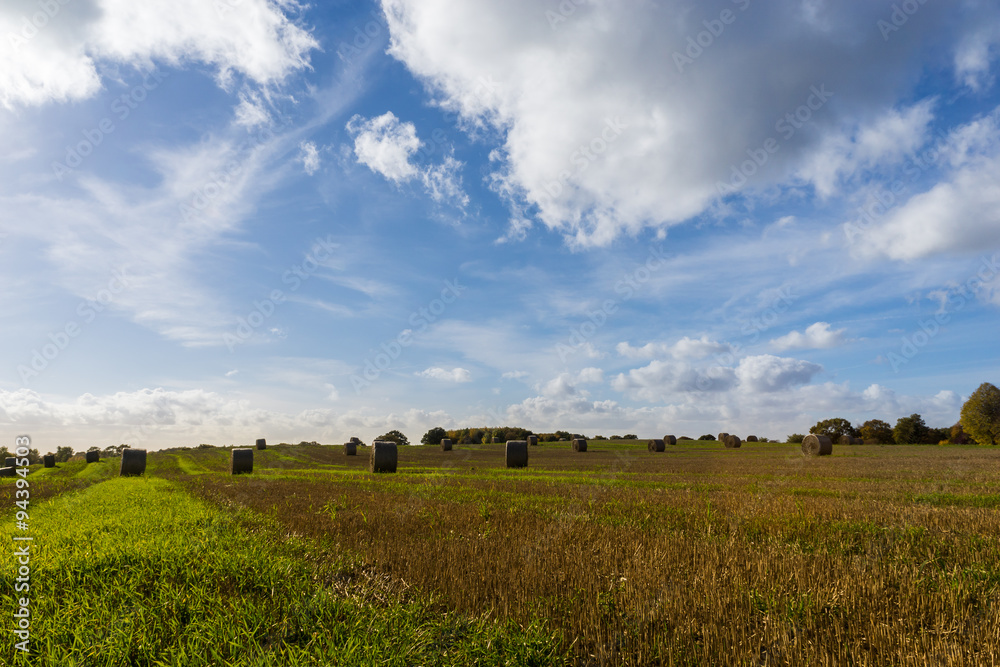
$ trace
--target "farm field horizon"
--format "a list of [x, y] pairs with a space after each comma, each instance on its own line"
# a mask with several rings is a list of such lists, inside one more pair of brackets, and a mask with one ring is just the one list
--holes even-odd
[[[661, 453], [648, 452], [646, 441], [590, 441], [587, 452], [574, 452], [567, 441], [531, 447], [527, 468], [506, 469], [502, 445], [403, 446], [395, 475], [368, 472], [368, 446], [347, 457], [341, 445], [272, 445], [255, 452], [253, 474], [231, 476], [227, 448], [183, 448], [149, 452], [145, 476], [118, 479], [117, 457], [94, 463], [72, 460], [47, 469], [32, 465], [32, 628], [35, 664], [640, 665], [985, 665], [1000, 660], [1000, 569], [1000, 454], [992, 448], [956, 445], [835, 445], [832, 456], [805, 457], [797, 443], [749, 443], [732, 450], [717, 442], [683, 441]], [[15, 480], [1, 480], [0, 495], [13, 508]], [[23, 664], [7, 644], [0, 658], [8, 664]], [[13, 563], [6, 562], [3, 575], [13, 588]], [[10, 540], [14, 521], [6, 515], [3, 530]]]

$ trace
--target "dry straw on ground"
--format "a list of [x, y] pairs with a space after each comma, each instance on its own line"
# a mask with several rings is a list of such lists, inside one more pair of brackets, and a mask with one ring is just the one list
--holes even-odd
[[742, 441], [739, 437], [735, 435], [730, 434], [725, 437], [724, 443], [726, 448], [736, 449], [741, 447]]
[[98, 462], [100, 459], [100, 453], [97, 451], [87, 451], [86, 454], [86, 462], [89, 463]]
[[665, 435], [663, 438], [665, 444], [673, 446], [677, 444], [677, 438], [673, 435]]
[[344, 444], [345, 456], [355, 456], [357, 453], [357, 443], [353, 442], [348, 442]]
[[372, 444], [370, 462], [370, 471], [374, 473], [395, 473], [397, 469], [398, 457], [398, 448], [397, 443], [390, 441], [374, 441]]
[[256, 440], [256, 449], [259, 450], [265, 450], [266, 448], [266, 439], [262, 438]]
[[528, 464], [528, 442], [525, 440], [511, 440], [506, 442], [505, 459], [506, 468], [515, 468], [526, 467]]
[[831, 455], [833, 447], [831, 439], [828, 436], [822, 435], [809, 434], [803, 439], [801, 447], [803, 453], [812, 456], [820, 456]]
[[648, 451], [653, 452], [665, 452], [665, 445], [664, 440], [660, 439], [652, 439], [648, 441]]
[[580, 438], [574, 438], [572, 445], [573, 450], [579, 452], [587, 452], [587, 440]]
[[242, 449], [233, 449], [231, 452], [231, 474], [248, 474], [253, 472], [253, 465], [254, 449], [244, 448]]
[[55, 463], [56, 463], [54, 454], [46, 454], [43, 458], [43, 464], [45, 468], [51, 468], [55, 467]]
[[453, 446], [452, 440], [447, 438], [441, 439], [441, 447], [442, 451], [451, 451]]
[[147, 452], [145, 449], [139, 449], [127, 448], [122, 451], [120, 467], [120, 476], [132, 476], [144, 474], [146, 468]]

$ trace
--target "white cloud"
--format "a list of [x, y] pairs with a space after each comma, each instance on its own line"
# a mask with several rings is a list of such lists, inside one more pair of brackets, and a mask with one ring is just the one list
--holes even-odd
[[633, 347], [627, 342], [621, 342], [616, 346], [616, 350], [620, 356], [628, 358], [644, 358], [648, 359], [670, 357], [682, 360], [699, 360], [712, 355], [721, 354], [731, 351], [731, 345], [710, 340], [707, 336], [703, 335], [700, 339], [695, 339], [685, 336], [673, 344], [662, 342], [651, 342], [639, 347]]
[[468, 204], [468, 197], [463, 191], [460, 171], [464, 164], [450, 155], [446, 156], [442, 163], [421, 168], [411, 162], [423, 143], [418, 139], [414, 123], [401, 121], [390, 111], [368, 120], [357, 114], [348, 122], [346, 128], [355, 138], [354, 150], [357, 161], [397, 184], [417, 179], [422, 183], [427, 194], [437, 203], [448, 202], [463, 209]]
[[779, 392], [795, 386], [808, 384], [812, 378], [823, 370], [821, 366], [802, 360], [764, 355], [757, 355], [743, 358], [736, 369], [735, 374], [739, 380], [741, 389], [757, 392]]
[[[957, 15], [944, 6], [922, 5], [919, 20], [909, 21], [905, 34], [886, 43], [877, 29], [859, 31], [857, 25], [875, 26], [886, 10], [876, 3], [812, 3], [805, 12], [799, 0], [736, 4], [734, 24], [691, 62], [677, 65], [675, 59], [713, 16], [697, 0], [670, 0], [654, 3], [576, 3], [567, 20], [551, 25], [534, 0], [482, 4], [453, 0], [382, 0], [391, 34], [390, 52], [424, 82], [443, 108], [459, 112], [463, 124], [496, 143], [493, 187], [511, 206], [511, 227], [505, 238], [520, 238], [531, 225], [530, 214], [577, 245], [607, 244], [621, 234], [676, 224], [703, 212], [719, 200], [718, 185], [772, 137], [781, 144], [746, 185], [748, 193], [791, 182], [797, 173], [825, 151], [819, 139], [839, 127], [864, 128], [848, 150], [842, 167], [893, 156], [893, 136], [916, 142], [925, 114], [887, 111], [913, 96], [906, 86], [934, 56], [922, 47], [930, 37], [951, 45], [976, 29], [989, 8], [970, 8]], [[779, 123], [804, 108], [807, 122]]]
[[845, 333], [846, 329], [831, 330], [828, 322], [817, 322], [807, 327], [804, 332], [793, 331], [770, 342], [771, 346], [778, 351], [783, 351], [797, 349], [827, 349], [843, 345], [846, 341]]
[[303, 164], [305, 170], [308, 175], [313, 175], [319, 168], [321, 163], [318, 150], [314, 142], [301, 142], [299, 146], [301, 151], [300, 158]]
[[459, 383], [471, 382], [472, 378], [470, 372], [466, 369], [458, 367], [448, 371], [440, 367], [431, 367], [417, 373], [417, 376], [434, 379]]
[[249, 130], [271, 123], [271, 118], [259, 93], [244, 91], [239, 94], [240, 103], [235, 110], [235, 121], [236, 125], [247, 128]]
[[501, 376], [502, 379], [511, 379], [520, 380], [529, 377], [529, 373], [522, 371], [510, 371], [508, 372], [504, 372]]
[[23, 20], [42, 13], [40, 3], [16, 0], [0, 4], [0, 63], [0, 104], [8, 108], [87, 99], [101, 89], [102, 64], [107, 63], [149, 69], [156, 60], [175, 66], [194, 61], [215, 67], [218, 83], [228, 87], [236, 73], [264, 86], [280, 82], [291, 72], [308, 67], [308, 52], [318, 47], [318, 42], [286, 14], [300, 10], [295, 0], [244, 0], [237, 5], [189, 0], [166, 3], [119, 0], [95, 0], [91, 2], [51, 3], [59, 8], [47, 21]]
[[954, 63], [956, 77], [974, 91], [980, 91], [993, 82], [989, 74], [991, 62], [996, 59], [1000, 50], [1000, 22], [995, 21], [990, 24], [982, 26], [979, 30], [968, 36], [959, 44], [955, 54]]
[[732, 368], [716, 365], [698, 369], [684, 362], [674, 361], [653, 360], [647, 366], [635, 369], [620, 374], [611, 381], [612, 388], [636, 398], [647, 401], [656, 402], [673, 399], [678, 394], [689, 392], [723, 392], [732, 388], [736, 382], [736, 375]]

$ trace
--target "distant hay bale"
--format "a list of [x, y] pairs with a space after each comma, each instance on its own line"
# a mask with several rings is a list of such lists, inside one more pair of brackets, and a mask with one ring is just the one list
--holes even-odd
[[757, 442], [759, 441], [757, 436], [755, 435], [748, 435], [746, 439], [746, 442]]
[[100, 461], [100, 455], [99, 451], [90, 451], [86, 452], [86, 463], [91, 463]]
[[55, 467], [55, 463], [56, 463], [54, 454], [46, 454], [43, 458], [43, 464], [45, 468], [51, 468]]
[[16, 465], [16, 457], [5, 457], [4, 467], [15, 467]]
[[266, 448], [266, 439], [262, 438], [256, 440], [256, 449], [259, 450], [265, 450]]
[[729, 434], [725, 432], [723, 432], [718, 435], [718, 441], [724, 443]]
[[838, 444], [843, 445], [859, 445], [864, 444], [864, 440], [860, 438], [853, 437], [845, 434], [841, 436], [838, 440]]
[[377, 440], [372, 443], [370, 462], [370, 471], [374, 473], [395, 473], [397, 469], [398, 455], [398, 447], [396, 442], [390, 441], [381, 441]]
[[665, 444], [663, 439], [652, 439], [648, 441], [648, 451], [653, 452], [665, 452]]
[[357, 443], [353, 442], [347, 442], [344, 446], [346, 456], [357, 456]]
[[231, 474], [248, 474], [253, 472], [253, 464], [254, 450], [249, 448], [231, 449]]
[[809, 434], [803, 439], [801, 447], [803, 454], [811, 456], [820, 456], [831, 455], [833, 447], [831, 439], [828, 436], [822, 435]]
[[531, 446], [537, 446], [538, 444], [538, 437], [535, 435], [530, 435], [528, 436], [527, 437], [527, 441], [530, 447]]
[[500, 436], [493, 436], [492, 439], [492, 444], [500, 444], [501, 440]]
[[742, 440], [738, 436], [729, 434], [725, 437], [724, 443], [726, 448], [740, 448], [742, 444]]
[[672, 435], [665, 435], [663, 438], [664, 444], [673, 446], [677, 444], [677, 438]]
[[441, 447], [442, 451], [451, 451], [453, 447], [453, 443], [451, 439], [445, 438], [441, 440]]
[[572, 443], [572, 447], [574, 451], [581, 452], [587, 452], [587, 440], [580, 438], [575, 438]]
[[15, 472], [15, 468], [11, 466], [7, 466], [0, 469], [0, 478], [5, 477], [15, 477], [16, 473]]
[[855, 437], [857, 438], [852, 438], [852, 440], [851, 444], [854, 445], [860, 445], [864, 444], [864, 440], [859, 437]]
[[144, 474], [146, 468], [147, 450], [141, 449], [126, 448], [122, 450], [120, 468], [120, 476], [135, 476]]
[[519, 468], [528, 466], [528, 444], [527, 440], [511, 440], [506, 442], [505, 461], [507, 468]]

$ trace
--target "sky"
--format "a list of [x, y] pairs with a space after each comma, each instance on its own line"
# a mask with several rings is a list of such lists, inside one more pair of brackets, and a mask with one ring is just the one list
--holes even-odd
[[1000, 381], [1000, 66], [1000, 10], [993, 1], [751, 0], [396, 0], [304, 3], [293, 0], [7, 0], [0, 5], [0, 421], [9, 438], [28, 433], [39, 450], [125, 444], [148, 448], [269, 441], [338, 443], [400, 429], [415, 443], [431, 427], [507, 425], [605, 435], [675, 436], [725, 432], [782, 439], [829, 417], [890, 422], [916, 411], [933, 427], [956, 423], [963, 400], [982, 383]]

